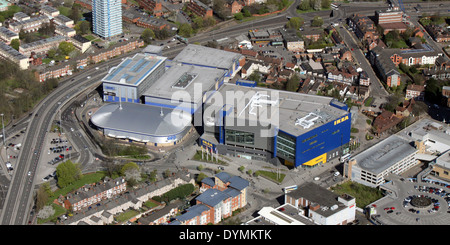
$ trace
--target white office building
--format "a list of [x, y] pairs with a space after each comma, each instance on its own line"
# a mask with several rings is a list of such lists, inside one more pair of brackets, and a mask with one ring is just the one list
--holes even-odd
[[122, 5], [121, 0], [93, 0], [92, 3], [93, 32], [98, 35], [104, 38], [108, 38], [117, 35], [122, 34], [122, 11], [121, 7]]

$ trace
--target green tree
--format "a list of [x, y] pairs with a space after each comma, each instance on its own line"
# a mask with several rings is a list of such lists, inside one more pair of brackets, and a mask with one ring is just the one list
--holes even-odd
[[58, 177], [58, 181], [57, 183], [60, 188], [63, 188], [73, 183], [78, 180], [82, 177], [82, 175], [80, 167], [78, 163], [71, 163], [73, 162], [69, 160], [67, 161], [62, 163], [58, 165], [56, 169], [56, 173]]
[[19, 39], [13, 39], [10, 44], [11, 47], [17, 50], [19, 50], [20, 44], [20, 43]]
[[197, 183], [201, 183], [201, 182], [203, 179], [208, 177], [205, 173], [201, 172], [197, 175], [196, 181]]
[[125, 176], [127, 171], [136, 170], [140, 171], [139, 170], [139, 166], [136, 163], [132, 162], [128, 162], [130, 163], [123, 164], [125, 165], [121, 168], [120, 173], [121, 176]]
[[137, 182], [141, 181], [141, 175], [139, 167], [136, 163], [132, 162], [129, 162], [122, 167], [120, 171], [120, 175], [124, 177], [127, 181], [127, 182], [130, 186], [134, 186]]
[[240, 11], [242, 12], [244, 17], [251, 17], [252, 15], [248, 8], [246, 7], [245, 7]]
[[74, 45], [70, 42], [61, 42], [58, 47], [58, 48], [63, 55], [69, 55], [74, 49], [75, 51], [75, 49]]
[[243, 13], [239, 12], [235, 14], [234, 13], [234, 18], [237, 20], [243, 20], [244, 17]]
[[311, 9], [310, 0], [302, 0], [300, 4], [299, 4], [297, 8], [300, 10], [305, 11], [306, 11]]
[[151, 40], [155, 38], [155, 32], [154, 34], [153, 30], [146, 28], [148, 29], [146, 29], [142, 32], [141, 37], [146, 44], [152, 43], [151, 42]]
[[149, 180], [152, 182], [156, 182], [157, 180], [157, 170], [155, 169], [150, 173], [149, 178]]
[[36, 210], [40, 210], [45, 206], [47, 202], [49, 197], [52, 193], [49, 183], [50, 182], [46, 182], [42, 184], [37, 192], [36, 199]]
[[216, 19], [215, 21], [214, 17], [211, 16], [206, 18], [203, 21], [203, 26], [205, 27], [214, 26], [216, 23]]
[[296, 92], [298, 89], [300, 83], [300, 79], [297, 74], [295, 74], [290, 78], [289, 78], [286, 85], [286, 89], [287, 91], [291, 91]]
[[318, 16], [314, 16], [313, 21], [312, 19], [311, 26], [314, 27], [318, 27], [322, 26], [324, 22], [322, 18]]
[[181, 36], [186, 37], [184, 38], [189, 38], [193, 32], [192, 26], [191, 25], [187, 23], [182, 23], [184, 24], [181, 24], [178, 30], [178, 34]]
[[58, 50], [54, 48], [52, 49], [50, 49], [47, 53], [48, 58], [53, 59], [57, 53]]
[[301, 17], [291, 17], [288, 21], [286, 25], [287, 28], [292, 28], [297, 30], [301, 27], [302, 27], [304, 23], [304, 19]]
[[248, 80], [259, 82], [261, 81], [261, 74], [257, 71], [253, 71], [248, 78]]
[[80, 12], [81, 5], [77, 4], [73, 4], [72, 8], [70, 12], [70, 15], [68, 17], [73, 20], [74, 20], [75, 25], [81, 18], [82, 16], [81, 10]]
[[77, 34], [83, 35], [91, 33], [91, 23], [89, 21], [83, 20], [84, 21], [79, 21], [75, 26], [74, 28], [77, 32]]
[[193, 21], [193, 29], [199, 29], [203, 27], [204, 27], [204, 21], [202, 17], [200, 16], [195, 16], [192, 21]]
[[329, 9], [331, 4], [331, 0], [322, 0], [321, 5], [322, 9]]

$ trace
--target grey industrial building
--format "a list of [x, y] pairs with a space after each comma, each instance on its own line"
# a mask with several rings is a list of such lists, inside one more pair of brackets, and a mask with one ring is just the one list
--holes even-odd
[[140, 103], [141, 97], [151, 84], [152, 84], [164, 74], [165, 69], [166, 57], [139, 53], [131, 57], [126, 58], [116, 67], [111, 68], [107, 75], [102, 79], [103, 83], [103, 97], [104, 101], [113, 102], [118, 102], [120, 101], [125, 102]]

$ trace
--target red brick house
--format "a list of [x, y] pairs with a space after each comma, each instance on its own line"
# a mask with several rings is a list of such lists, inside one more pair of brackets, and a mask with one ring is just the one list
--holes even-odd
[[68, 209], [72, 208], [73, 211], [78, 211], [82, 209], [87, 208], [103, 200], [111, 198], [126, 191], [126, 180], [121, 177], [115, 179], [105, 178], [105, 180], [99, 183], [95, 183], [86, 185], [72, 193], [68, 194], [64, 200], [59, 200], [60, 203], [64, 208]]
[[190, 0], [190, 1], [186, 3], [186, 8], [190, 11], [196, 15], [204, 17], [212, 17], [213, 15], [213, 10], [209, 7], [201, 2], [197, 0]]
[[226, 6], [230, 11], [230, 12], [232, 15], [238, 13], [242, 11], [243, 5], [239, 2], [241, 1], [233, 0], [228, 0], [226, 4]]
[[385, 110], [382, 113], [376, 117], [373, 122], [373, 126], [376, 130], [375, 134], [379, 135], [390, 129], [394, 127], [399, 123], [400, 123], [402, 119], [394, 114], [395, 113]]
[[425, 88], [425, 86], [423, 85], [419, 85], [411, 84], [407, 86], [406, 93], [406, 99], [424, 100]]
[[158, 0], [137, 0], [138, 3], [140, 7], [150, 12], [155, 16], [161, 16], [164, 14], [162, 6], [162, 3]]

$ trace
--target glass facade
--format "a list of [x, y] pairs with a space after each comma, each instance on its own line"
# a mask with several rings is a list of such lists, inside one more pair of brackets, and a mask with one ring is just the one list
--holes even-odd
[[236, 143], [241, 144], [254, 145], [254, 134], [250, 132], [246, 132], [234, 130], [226, 129], [225, 132], [225, 138], [227, 143]]
[[295, 160], [296, 146], [296, 139], [293, 137], [286, 134], [281, 131], [280, 130], [277, 137], [276, 146], [277, 156], [278, 156], [292, 160], [292, 161]]

